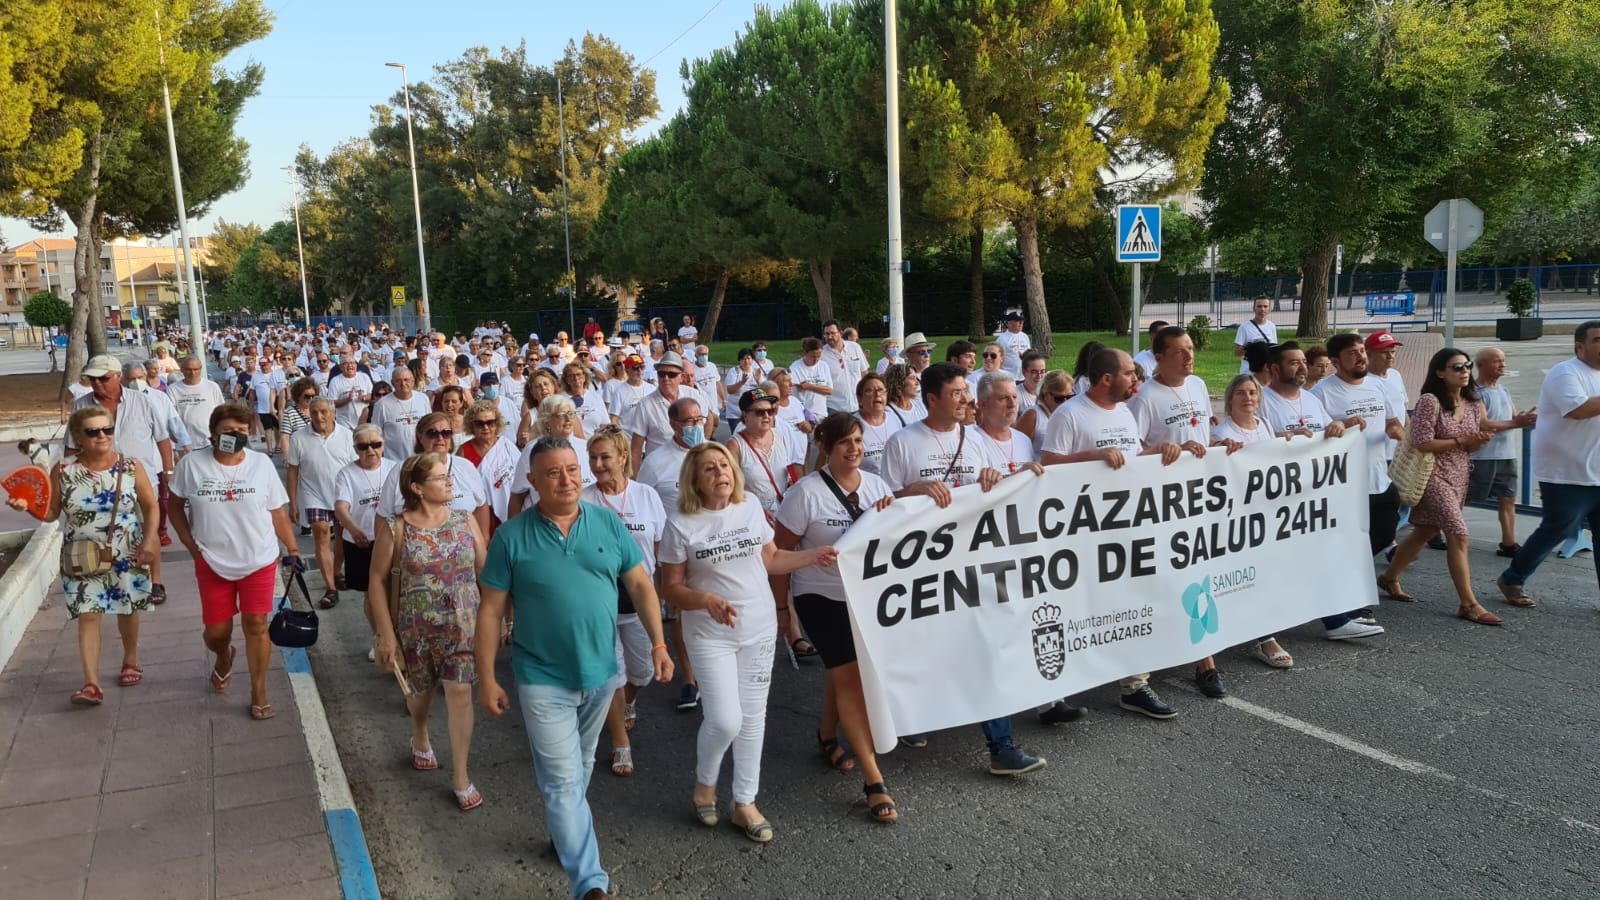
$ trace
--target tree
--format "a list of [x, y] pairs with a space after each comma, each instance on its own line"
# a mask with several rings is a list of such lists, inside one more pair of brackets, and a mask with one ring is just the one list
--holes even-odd
[[40, 292], [31, 296], [24, 306], [24, 319], [29, 326], [34, 328], [67, 327], [71, 321], [73, 307], [53, 292]]
[[1034, 346], [1049, 354], [1054, 348], [1040, 262], [1040, 225], [1079, 224], [1102, 213], [1096, 195], [1109, 171], [1117, 194], [1131, 198], [1160, 196], [1196, 183], [1203, 154], [1228, 100], [1228, 87], [1210, 73], [1219, 34], [1207, 0], [1133, 0], [1121, 4], [1104, 0], [915, 0], [903, 6], [901, 34], [917, 35], [906, 52], [905, 127], [908, 143], [948, 208], [960, 211], [973, 200], [1007, 218], [1016, 230]]
[[66, 5], [60, 0], [11, 0], [6, 5], [4, 27], [0, 27], [0, 150], [7, 162], [0, 170], [0, 209], [23, 216], [44, 214], [49, 206], [45, 198], [73, 175], [83, 152], [84, 132], [70, 117], [60, 113], [60, 75], [66, 60], [68, 38], [71, 32]]
[[1562, 166], [1600, 122], [1600, 108], [1591, 89], [1600, 72], [1592, 36], [1600, 25], [1600, 9], [1582, 0], [1490, 0], [1443, 4], [1429, 0], [1289, 2], [1282, 0], [1217, 0], [1223, 39], [1216, 65], [1234, 88], [1228, 116], [1207, 156], [1204, 188], [1219, 234], [1236, 239], [1257, 231], [1275, 232], [1274, 244], [1295, 247], [1305, 281], [1297, 330], [1304, 336], [1327, 332], [1327, 284], [1336, 249], [1342, 238], [1379, 235], [1384, 246], [1413, 246], [1419, 241], [1421, 216], [1441, 198], [1472, 195], [1486, 208], [1521, 182]]
[[170, 88], [189, 216], [201, 215], [217, 198], [241, 185], [245, 174], [244, 145], [231, 133], [245, 99], [257, 92], [263, 72], [253, 63], [232, 74], [219, 65], [232, 51], [268, 33], [270, 16], [258, 0], [59, 0], [66, 33], [59, 73], [53, 76], [49, 102], [33, 105], [30, 132], [42, 140], [79, 131], [82, 148], [69, 179], [53, 186], [21, 186], [14, 180], [0, 182], [0, 208], [27, 216], [35, 226], [56, 231], [69, 219], [76, 229], [74, 311], [68, 357], [68, 378], [75, 378], [85, 356], [105, 350], [104, 322], [99, 313], [99, 262], [103, 239], [108, 235], [169, 232], [178, 223], [170, 176], [158, 177], [167, 165], [161, 85]]

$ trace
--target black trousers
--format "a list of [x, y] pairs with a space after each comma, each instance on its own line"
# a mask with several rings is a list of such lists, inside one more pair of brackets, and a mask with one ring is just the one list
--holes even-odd
[[1396, 486], [1392, 484], [1382, 493], [1369, 495], [1369, 535], [1372, 555], [1376, 555], [1387, 548], [1394, 542], [1399, 520], [1400, 500]]

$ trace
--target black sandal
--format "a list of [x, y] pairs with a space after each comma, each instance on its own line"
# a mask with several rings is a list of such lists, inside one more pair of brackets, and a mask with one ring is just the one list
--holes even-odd
[[154, 605], [160, 605], [165, 603], [167, 599], [167, 592], [164, 584], [152, 584], [149, 594], [150, 602]]
[[322, 609], [332, 609], [339, 601], [339, 596], [336, 590], [326, 590], [320, 600], [318, 605]]
[[[816, 656], [819, 652], [813, 643], [804, 637], [798, 637], [790, 641], [791, 651], [796, 658], [804, 658]], [[801, 645], [804, 645], [803, 650]]]
[[868, 809], [869, 819], [875, 823], [888, 825], [894, 824], [899, 820], [897, 808], [892, 799], [876, 804], [871, 804], [870, 797], [874, 795], [890, 796], [885, 783], [881, 781], [876, 783], [864, 786], [864, 792], [868, 797]]
[[852, 772], [855, 768], [855, 762], [840, 744], [837, 738], [824, 740], [817, 731], [817, 739], [819, 752], [827, 761], [830, 766], [839, 772]]

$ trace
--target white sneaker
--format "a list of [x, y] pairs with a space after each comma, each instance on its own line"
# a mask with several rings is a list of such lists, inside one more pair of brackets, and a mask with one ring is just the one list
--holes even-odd
[[1353, 620], [1336, 628], [1325, 630], [1325, 637], [1330, 640], [1349, 640], [1369, 637], [1382, 634], [1386, 631], [1382, 626], [1365, 624]]
[[367, 660], [370, 662], [375, 662], [375, 648], [373, 648], [368, 651]]

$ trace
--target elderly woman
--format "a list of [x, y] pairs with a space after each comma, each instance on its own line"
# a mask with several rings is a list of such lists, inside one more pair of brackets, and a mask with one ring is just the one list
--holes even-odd
[[[875, 758], [862, 684], [842, 580], [835, 568], [804, 568], [790, 576], [795, 608], [808, 633], [814, 637], [825, 667], [823, 718], [817, 737], [820, 751], [838, 769], [848, 760], [836, 737], [841, 728], [858, 757], [869, 807], [868, 816], [874, 823], [891, 824], [899, 817]], [[775, 543], [782, 550], [803, 550], [831, 546], [866, 509], [887, 507], [894, 497], [886, 482], [863, 467], [867, 458], [862, 421], [840, 411], [824, 419], [817, 429], [817, 440], [824, 464], [793, 487], [778, 511]]]
[[[478, 469], [465, 458], [454, 456], [454, 432], [443, 413], [429, 413], [418, 421], [413, 449], [415, 453], [437, 453], [449, 457], [454, 492], [450, 504], [452, 508], [468, 514], [475, 520], [481, 533], [487, 534], [490, 520], [487, 491]], [[377, 512], [379, 516], [389, 519], [399, 514], [403, 507], [404, 498], [401, 486], [400, 472], [397, 468], [385, 481]]]
[[[650, 486], [631, 480], [631, 440], [619, 427], [607, 425], [587, 440], [588, 463], [597, 480], [581, 490], [581, 501], [605, 508], [618, 516], [641, 551], [646, 574], [654, 577], [659, 541], [666, 522], [666, 513], [658, 493]], [[617, 690], [607, 716], [607, 728], [613, 747], [611, 771], [621, 777], [631, 776], [635, 770], [629, 733], [637, 720], [636, 700], [641, 688], [652, 680], [654, 669], [651, 642], [627, 591], [618, 587], [617, 651], [618, 669], [625, 674], [625, 685]]]
[[[1447, 566], [1459, 600], [1457, 617], [1477, 624], [1499, 626], [1503, 619], [1485, 609], [1477, 600], [1471, 582], [1467, 525], [1462, 514], [1470, 471], [1470, 455], [1494, 438], [1472, 377], [1473, 362], [1464, 351], [1446, 347], [1433, 355], [1414, 409], [1408, 437], [1419, 451], [1434, 455], [1434, 466], [1421, 498], [1411, 511], [1411, 529], [1395, 550], [1393, 559], [1377, 580], [1379, 588], [1393, 599], [1407, 601], [1415, 599], [1401, 588], [1399, 579], [1432, 537], [1444, 533], [1447, 544]], [[1527, 598], [1517, 597], [1513, 605], [1533, 605]]]
[[433, 397], [432, 406], [434, 412], [443, 414], [449, 418], [449, 423], [454, 435], [453, 439], [457, 448], [471, 438], [463, 417], [464, 412], [470, 402], [465, 388], [458, 384], [442, 385]]
[[771, 842], [775, 831], [756, 806], [768, 692], [772, 671], [777, 608], [766, 579], [814, 565], [832, 565], [838, 553], [830, 546], [800, 552], [779, 550], [765, 512], [746, 496], [740, 468], [725, 445], [707, 441], [690, 450], [681, 468], [678, 513], [667, 522], [660, 546], [663, 596], [682, 613], [687, 648], [700, 685], [704, 718], [697, 737], [697, 760], [693, 804], [698, 820], [712, 827], [720, 821], [715, 796], [724, 756], [733, 748], [733, 803], [728, 817], [752, 842]]
[[787, 428], [789, 436], [795, 438], [792, 442], [790, 463], [803, 466], [810, 437], [815, 425], [802, 402], [794, 392], [793, 378], [785, 368], [779, 367], [773, 370], [768, 380], [761, 383], [762, 390], [778, 395], [776, 420], [779, 424]]
[[[117, 684], [127, 687], [141, 683], [143, 673], [138, 663], [139, 613], [151, 607], [151, 566], [161, 550], [155, 525], [159, 517], [156, 491], [149, 476], [135, 460], [117, 453], [113, 447], [114, 419], [106, 408], [94, 404], [74, 411], [67, 424], [79, 453], [52, 467], [50, 501], [40, 521], [62, 520], [64, 547], [84, 539], [111, 549], [111, 563], [98, 573], [74, 575], [65, 563], [60, 574], [69, 617], [77, 621], [77, 642], [85, 684], [69, 698], [73, 704], [98, 705], [105, 699], [99, 677], [102, 616], [115, 615], [124, 653]], [[12, 498], [7, 505], [21, 512], [29, 509], [26, 500]]]
[[[547, 397], [540, 403], [536, 425], [540, 436], [563, 437], [571, 442], [580, 464], [582, 486], [589, 486], [596, 479], [589, 467], [586, 439], [576, 433], [578, 413], [570, 397], [558, 394]], [[528, 444], [521, 453], [511, 483], [511, 495], [508, 502], [508, 519], [517, 515], [527, 505], [537, 501], [532, 495], [532, 485], [528, 476], [535, 441]]]
[[729, 422], [737, 421], [741, 415], [738, 406], [739, 400], [746, 392], [760, 387], [767, 377], [756, 363], [754, 352], [749, 348], [741, 348], [738, 352], [735, 365], [727, 369], [722, 378], [725, 397], [724, 413]]
[[892, 336], [884, 339], [881, 343], [881, 348], [883, 355], [876, 365], [874, 372], [880, 376], [885, 374], [889, 367], [903, 363], [899, 341]]
[[[539, 368], [529, 378], [529, 385], [525, 391], [522, 416], [517, 433], [517, 444], [526, 447], [536, 441], [542, 434], [539, 429], [539, 409], [544, 400], [561, 393], [560, 383], [554, 373], [547, 369]], [[580, 453], [580, 461], [584, 457]]]
[[[475, 518], [453, 507], [452, 456], [426, 451], [408, 459], [399, 472], [404, 507], [391, 526], [379, 529], [374, 543], [368, 593], [368, 614], [375, 632], [375, 660], [379, 669], [388, 673], [402, 663], [412, 690], [406, 699], [413, 726], [409, 747], [412, 768], [425, 771], [439, 768], [427, 727], [435, 685], [443, 685], [452, 765], [452, 787], [459, 809], [466, 811], [482, 806], [483, 798], [468, 776], [468, 758], [474, 722], [471, 687], [476, 680], [474, 636], [479, 598], [477, 578], [486, 557], [487, 541]], [[399, 569], [399, 597], [389, 597], [390, 570]]]
[[895, 418], [899, 427], [904, 427], [925, 419], [927, 412], [920, 395], [920, 375], [907, 365], [899, 364], [888, 368], [884, 376], [884, 381], [887, 394], [886, 412]]
[[858, 382], [856, 390], [858, 410], [854, 416], [861, 422], [864, 456], [860, 464], [862, 469], [875, 475], [879, 473], [879, 466], [884, 448], [889, 438], [902, 427], [898, 418], [888, 414], [888, 393], [884, 377], [869, 372]]
[[580, 358], [564, 368], [560, 377], [564, 394], [571, 399], [579, 415], [575, 428], [575, 434], [586, 436], [611, 423], [601, 392], [594, 388], [592, 373], [581, 353]]
[[1031, 438], [1036, 458], [1042, 453], [1042, 446], [1049, 418], [1060, 406], [1073, 396], [1072, 379], [1064, 370], [1051, 370], [1041, 378], [1038, 387], [1037, 401], [1032, 409], [1020, 415], [1016, 428]]
[[488, 494], [491, 517], [487, 535], [491, 537], [498, 525], [508, 519], [513, 477], [517, 468], [519, 453], [513, 442], [504, 435], [505, 421], [501, 414], [498, 400], [485, 398], [476, 402], [469, 407], [464, 417], [472, 435], [471, 440], [461, 445], [458, 453], [478, 468]]
[[655, 385], [644, 380], [645, 358], [636, 353], [619, 353], [612, 358], [623, 367], [623, 376], [606, 381], [603, 392], [606, 399], [606, 407], [612, 423], [620, 426], [623, 418], [641, 400], [657, 389]]
[[179, 463], [172, 483], [169, 510], [171, 523], [193, 558], [200, 596], [205, 646], [216, 656], [209, 682], [217, 693], [227, 692], [235, 654], [232, 642], [234, 616], [241, 617], [252, 693], [249, 711], [252, 718], [261, 721], [275, 715], [266, 695], [266, 678], [272, 655], [266, 627], [273, 607], [279, 544], [284, 548], [283, 565], [303, 571], [288, 510], [289, 499], [269, 457], [247, 449], [252, 416], [248, 407], [229, 403], [212, 412], [209, 450], [189, 454]]
[[289, 398], [279, 422], [279, 432], [287, 443], [292, 441], [292, 435], [311, 426], [310, 409], [311, 401], [319, 395], [320, 390], [314, 378], [309, 377], [296, 380], [290, 387]]
[[337, 494], [336, 479], [342, 468], [358, 459], [350, 430], [336, 423], [334, 402], [329, 398], [321, 397], [310, 403], [310, 426], [291, 436], [286, 454], [290, 518], [299, 521], [302, 515], [311, 527], [315, 543], [315, 557], [326, 588], [318, 606], [329, 610], [338, 603], [341, 578], [336, 574], [343, 567], [333, 545]]
[[347, 589], [362, 592], [367, 590], [372, 548], [377, 522], [377, 508], [384, 483], [398, 466], [395, 461], [384, 458], [382, 431], [374, 425], [360, 425], [354, 430], [352, 448], [357, 453], [356, 460], [340, 470], [336, 478], [334, 514], [341, 528], [344, 561], [343, 574]]

